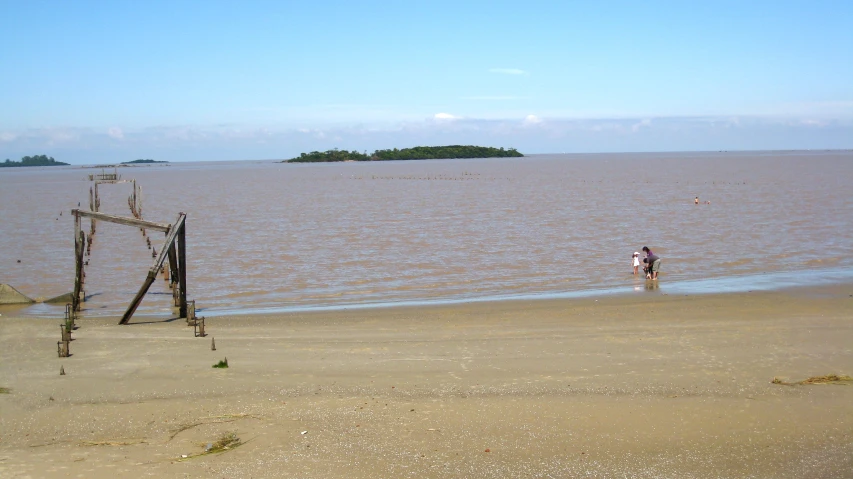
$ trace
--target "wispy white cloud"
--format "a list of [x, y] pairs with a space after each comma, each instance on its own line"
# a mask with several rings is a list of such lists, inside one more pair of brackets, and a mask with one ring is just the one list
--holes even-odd
[[649, 119], [642, 119], [642, 120], [636, 123], [631, 126], [631, 130], [636, 133], [637, 132], [642, 128], [651, 126], [651, 120]]
[[529, 114], [531, 115], [527, 115], [523, 121], [524, 124], [529, 125], [533, 125], [537, 124], [542, 123], [541, 119], [535, 115]]
[[2, 130], [0, 136], [4, 157], [16, 157], [43, 152], [63, 161], [79, 164], [147, 157], [172, 161], [288, 158], [296, 156], [301, 152], [337, 148], [357, 151], [422, 145], [463, 144], [516, 147], [524, 153], [618, 151], [662, 151], [671, 150], [853, 148], [853, 121], [829, 120], [806, 116], [782, 118], [772, 117], [728, 116], [592, 118], [573, 119], [542, 113], [544, 117], [533, 114], [491, 119], [465, 116], [445, 111], [415, 119], [382, 124], [356, 123], [307, 123], [290, 126], [210, 125], [169, 125], [144, 128], [120, 128], [121, 141], [115, 141], [119, 131], [106, 128], [69, 128]]
[[488, 70], [491, 73], [511, 75], [522, 75], [526, 76], [529, 75], [529, 72], [520, 69], [510, 68], [493, 68]]
[[115, 139], [119, 139], [120, 140], [124, 138], [124, 134], [121, 128], [116, 127], [112, 127], [108, 129], [108, 135], [113, 138]]
[[448, 113], [436, 113], [433, 118], [435, 120], [457, 120], [462, 118]]

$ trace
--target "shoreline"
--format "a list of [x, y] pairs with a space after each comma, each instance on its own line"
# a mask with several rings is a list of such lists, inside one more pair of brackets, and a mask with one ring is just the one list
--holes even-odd
[[[220, 317], [318, 312], [330, 312], [352, 310], [366, 310], [408, 307], [426, 308], [481, 303], [522, 301], [567, 300], [586, 298], [635, 297], [642, 295], [703, 295], [734, 294], [758, 291], [781, 292], [818, 286], [836, 286], [853, 283], [853, 268], [837, 267], [832, 268], [792, 271], [780, 271], [768, 273], [735, 275], [694, 280], [679, 280], [669, 281], [665, 278], [655, 281], [634, 278], [634, 283], [605, 288], [598, 288], [550, 293], [546, 292], [490, 295], [468, 298], [443, 298], [379, 302], [282, 306], [215, 308], [205, 308], [202, 302], [197, 309], [198, 316]], [[63, 313], [65, 306], [37, 302], [32, 304], [0, 305], [0, 314], [21, 315], [44, 318]], [[140, 312], [133, 316], [146, 319], [159, 318], [169, 315]], [[109, 317], [87, 314], [84, 302], [84, 310], [80, 315], [85, 318]], [[49, 310], [42, 313], [25, 311], [34, 307]]]
[[[56, 358], [57, 325], [32, 318], [0, 317], [0, 386], [12, 389], [0, 397], [0, 475], [115, 477], [443, 477], [577, 477], [585, 474], [601, 477], [846, 477], [853, 468], [853, 385], [788, 386], [770, 383], [776, 376], [789, 383], [825, 374], [853, 374], [853, 282], [828, 286], [708, 295], [652, 295], [471, 303], [452, 305], [208, 317], [206, 338], [195, 338], [182, 321], [169, 319], [116, 325], [117, 318], [83, 318], [68, 358]], [[221, 454], [195, 456], [228, 431], [236, 434], [245, 444]], [[210, 368], [227, 356], [229, 369]]]

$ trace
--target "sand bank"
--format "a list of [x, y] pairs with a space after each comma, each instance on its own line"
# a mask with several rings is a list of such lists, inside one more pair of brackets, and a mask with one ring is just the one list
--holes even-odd
[[[780, 292], [693, 296], [650, 295], [566, 300], [516, 301], [443, 306], [208, 318], [208, 338], [195, 338], [181, 320], [116, 325], [117, 318], [82, 320], [68, 359], [55, 357], [59, 320], [0, 317], [0, 386], [11, 390], [0, 397], [0, 477], [683, 477], [851, 477], [853, 469], [853, 385], [786, 386], [770, 383], [775, 376], [789, 382], [832, 373], [853, 375], [853, 285]], [[218, 454], [195, 456], [226, 433], [234, 432], [243, 444]], [[229, 369], [210, 367], [227, 356]]]

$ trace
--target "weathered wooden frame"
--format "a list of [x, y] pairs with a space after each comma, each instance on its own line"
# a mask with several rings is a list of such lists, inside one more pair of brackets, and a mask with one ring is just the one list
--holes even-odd
[[76, 209], [73, 209], [75, 228], [75, 249], [76, 269], [74, 290], [72, 300], [72, 309], [79, 312], [83, 277], [83, 254], [85, 247], [85, 235], [80, 226], [82, 216], [83, 217], [141, 228], [151, 229], [165, 232], [166, 238], [162, 248], [141, 287], [118, 324], [127, 324], [159, 272], [168, 256], [173, 280], [177, 279], [180, 294], [179, 307], [179, 317], [183, 318], [187, 316], [187, 306], [186, 293], [187, 289], [186, 266], [186, 213], [180, 212], [174, 224], [159, 223], [133, 218]]

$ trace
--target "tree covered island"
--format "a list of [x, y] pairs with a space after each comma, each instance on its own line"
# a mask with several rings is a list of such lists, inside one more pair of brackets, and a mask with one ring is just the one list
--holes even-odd
[[298, 157], [282, 161], [288, 163], [311, 162], [373, 161], [410, 160], [437, 159], [472, 158], [521, 157], [525, 156], [513, 148], [505, 149], [503, 147], [499, 148], [464, 145], [452, 145], [448, 146], [428, 147], [421, 146], [412, 148], [377, 150], [370, 155], [353, 151], [340, 150], [336, 149], [320, 152], [303, 153]]
[[138, 164], [147, 164], [164, 163], [168, 163], [168, 161], [159, 161], [151, 159], [136, 159], [138, 160], [134, 160], [120, 163], [123, 165]]
[[38, 155], [34, 156], [26, 156], [22, 157], [21, 161], [12, 161], [6, 158], [5, 162], [0, 163], [0, 167], [21, 167], [44, 166], [55, 166], [70, 165], [67, 163], [56, 161], [53, 157], [49, 157], [45, 155]]

